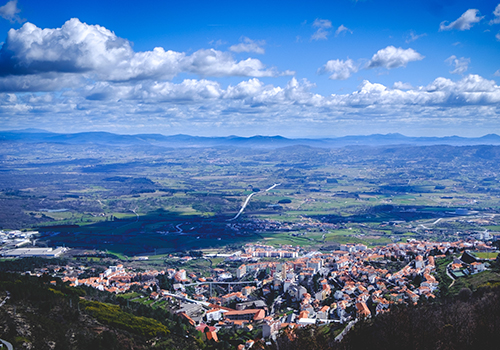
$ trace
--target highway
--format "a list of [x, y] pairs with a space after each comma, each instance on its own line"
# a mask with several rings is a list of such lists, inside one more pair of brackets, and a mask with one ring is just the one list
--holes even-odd
[[[243, 212], [250, 200], [252, 196], [261, 192], [254, 192], [250, 194], [249, 194], [246, 199], [240, 210], [236, 215], [234, 218], [228, 220], [228, 221], [232, 221], [237, 219]], [[267, 192], [271, 190], [280, 185], [282, 184], [280, 182], [279, 184], [275, 184], [264, 191]]]
[[256, 192], [254, 192], [247, 196], [247, 197], [243, 205], [240, 210], [235, 217], [229, 220], [230, 221], [236, 220], [243, 212], [246, 207], [252, 196], [256, 194]]

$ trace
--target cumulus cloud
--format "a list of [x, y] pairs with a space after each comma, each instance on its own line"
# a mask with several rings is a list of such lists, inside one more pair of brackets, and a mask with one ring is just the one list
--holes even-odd
[[447, 25], [447, 21], [441, 22], [439, 29], [441, 31], [453, 30], [454, 29], [462, 31], [464, 30], [468, 30], [476, 23], [480, 22], [485, 16], [478, 16], [479, 10], [475, 9], [469, 9], [461, 15], [461, 17]]
[[[158, 47], [151, 51], [135, 52], [129, 42], [103, 27], [85, 24], [74, 18], [57, 29], [41, 29], [28, 22], [17, 30], [11, 29], [0, 53], [0, 112], [3, 128], [21, 128], [28, 123], [68, 131], [72, 128], [99, 128], [120, 132], [185, 132], [198, 133], [224, 125], [225, 130], [215, 132], [239, 133], [243, 130], [262, 130], [262, 124], [279, 134], [287, 128], [302, 133], [304, 125], [319, 130], [332, 130], [332, 122], [343, 126], [350, 123], [356, 131], [362, 121], [385, 124], [392, 120], [398, 126], [406, 122], [411, 126], [419, 124], [419, 119], [449, 120], [452, 125], [461, 117], [473, 125], [478, 115], [485, 119], [488, 128], [499, 127], [498, 108], [500, 104], [500, 88], [495, 81], [472, 75], [448, 79], [439, 77], [427, 85], [413, 87], [409, 83], [397, 82], [390, 86], [365, 79], [354, 92], [322, 95], [314, 92], [314, 84], [304, 79], [291, 78], [288, 82], [274, 85], [260, 78], [293, 74], [289, 71], [280, 72], [255, 59], [236, 60], [231, 53], [208, 48], [187, 54]], [[392, 68], [403, 67], [424, 57], [414, 50], [389, 46], [378, 51], [367, 64], [362, 66], [351, 59], [327, 61], [317, 72], [330, 75], [330, 79], [346, 79], [361, 69], [379, 67]], [[446, 61], [456, 73], [466, 74], [469, 59], [452, 56]], [[244, 76], [245, 80], [225, 85], [209, 77]], [[183, 73], [196, 75], [196, 79], [170, 80]], [[315, 28], [329, 30], [328, 22], [319, 22]], [[251, 43], [242, 37], [241, 44]], [[182, 124], [185, 129], [174, 129]], [[143, 124], [150, 129], [140, 129]]]
[[293, 73], [289, 72], [281, 73], [266, 67], [260, 60], [251, 58], [236, 61], [230, 53], [211, 49], [199, 50], [190, 55], [158, 47], [151, 51], [134, 52], [130, 43], [102, 26], [85, 24], [75, 18], [66, 22], [60, 29], [42, 29], [30, 23], [25, 23], [19, 30], [11, 29], [1, 51], [0, 62], [0, 75], [28, 75], [46, 73], [61, 73], [84, 74], [93, 79], [115, 81], [123, 81], [149, 79], [170, 79], [183, 72], [196, 74], [202, 76], [235, 76], [270, 77]]
[[224, 92], [224, 97], [230, 99], [244, 99], [250, 96], [254, 96], [260, 93], [264, 85], [259, 79], [254, 78], [247, 81], [243, 81], [238, 84], [234, 86], [229, 85], [225, 93]]
[[494, 17], [494, 19], [492, 19], [489, 23], [491, 24], [489, 25], [498, 24], [500, 23], [500, 4], [498, 4], [495, 9], [493, 13]]
[[0, 16], [5, 19], [10, 21], [12, 23], [16, 22], [21, 23], [25, 22], [25, 19], [20, 18], [18, 14], [22, 11], [17, 7], [17, 0], [12, 0], [8, 2], [5, 5], [0, 7]]
[[319, 74], [332, 73], [329, 77], [329, 79], [336, 80], [344, 80], [349, 78], [352, 74], [357, 72], [359, 68], [352, 59], [348, 59], [345, 61], [337, 59], [335, 60], [330, 60], [322, 67], [318, 71]]
[[264, 48], [262, 47], [267, 42], [263, 41], [265, 40], [255, 41], [247, 37], [243, 37], [240, 39], [241, 43], [236, 45], [232, 45], [229, 49], [231, 51], [239, 53], [244, 52], [251, 52], [259, 54], [264, 54], [265, 52]]
[[381, 84], [369, 82], [365, 80], [356, 91], [351, 94], [337, 96], [337, 103], [343, 102], [342, 104], [353, 106], [384, 105], [396, 107], [400, 106], [429, 107], [443, 107], [483, 105], [494, 105], [500, 102], [500, 87], [493, 81], [485, 79], [477, 75], [469, 75], [456, 82], [442, 77], [434, 80], [431, 84], [403, 91], [399, 87], [391, 89]]
[[422, 60], [425, 57], [419, 53], [411, 48], [407, 49], [397, 48], [393, 46], [389, 46], [385, 48], [380, 50], [375, 54], [373, 56], [366, 66], [368, 68], [372, 68], [383, 67], [389, 69], [401, 67], [405, 67], [409, 62]]
[[446, 63], [454, 67], [454, 69], [449, 73], [454, 74], [461, 74], [465, 73], [468, 69], [468, 65], [470, 62], [470, 58], [463, 58], [465, 57], [458, 58], [454, 55], [451, 56], [445, 60]]
[[393, 86], [394, 89], [407, 90], [413, 89], [413, 87], [410, 83], [406, 83], [399, 81], [398, 81], [394, 83]]
[[74, 74], [62, 74], [44, 73], [46, 74], [30, 75], [23, 75], [19, 76], [11, 75], [3, 77], [0, 77], [0, 92], [26, 92], [49, 91], [56, 91], [65, 88], [71, 88], [85, 84], [85, 79], [78, 75]]
[[311, 36], [311, 40], [327, 40], [330, 33], [328, 29], [332, 28], [332, 24], [330, 20], [322, 19], [315, 19], [315, 20], [312, 25], [314, 28], [318, 28], [315, 33]]
[[500, 87], [492, 80], [488, 80], [478, 75], [473, 75], [471, 74], [456, 82], [442, 77], [436, 79], [430, 84], [423, 89], [430, 93], [434, 98], [431, 102], [435, 103], [448, 104], [452, 105], [456, 104], [479, 105], [496, 104], [500, 102]]
[[497, 70], [494, 74], [494, 76], [500, 76], [500, 70]]
[[379, 83], [364, 80], [355, 92], [344, 94], [335, 94], [324, 96], [310, 92], [314, 85], [305, 79], [299, 80], [293, 78], [284, 86], [266, 85], [256, 77], [224, 88], [217, 82], [209, 80], [186, 79], [180, 83], [146, 81], [136, 84], [105, 82], [96, 82], [85, 89], [84, 94], [74, 93], [74, 98], [81, 96], [90, 101], [109, 101], [119, 103], [133, 102], [139, 106], [143, 103], [150, 105], [166, 103], [170, 106], [203, 103], [219, 103], [221, 108], [246, 105], [251, 107], [282, 106], [311, 106], [319, 108], [333, 109], [341, 107], [357, 108], [363, 106], [381, 105], [394, 106], [432, 107], [437, 106], [442, 107], [460, 105], [497, 105], [500, 101], [500, 87], [492, 80], [488, 80], [478, 75], [470, 74], [457, 81], [440, 77], [425, 86], [412, 87], [410, 84], [398, 82], [391, 88]]
[[355, 92], [341, 94], [321, 95], [311, 92], [314, 85], [307, 81], [293, 78], [283, 86], [267, 85], [255, 77], [224, 88], [217, 82], [204, 79], [186, 79], [180, 83], [144, 81], [138, 83], [126, 82], [92, 82], [82, 91], [78, 89], [49, 93], [0, 94], [0, 111], [4, 127], [19, 127], [28, 120], [42, 127], [58, 128], [67, 132], [74, 128], [83, 129], [91, 127], [132, 133], [143, 132], [159, 132], [170, 134], [179, 132], [198, 133], [261, 133], [264, 122], [268, 132], [284, 134], [286, 130], [302, 134], [308, 127], [314, 132], [342, 125], [344, 129], [349, 123], [359, 133], [360, 121], [365, 127], [364, 132], [374, 132], [373, 126], [382, 123], [384, 131], [390, 130], [390, 122], [399, 130], [406, 123], [410, 130], [426, 123], [453, 125], [476, 125], [478, 113], [489, 128], [499, 127], [497, 107], [500, 102], [500, 88], [495, 82], [476, 75], [468, 75], [456, 81], [439, 77], [428, 85], [413, 87], [403, 83], [389, 87], [379, 83], [364, 80]]
[[342, 33], [347, 32], [351, 33], [352, 35], [353, 31], [346, 27], [343, 24], [339, 26], [335, 32], [335, 36], [337, 36]]
[[194, 52], [192, 55], [183, 57], [180, 61], [180, 71], [185, 71], [204, 76], [242, 76], [265, 77], [273, 77], [281, 74], [273, 69], [266, 69], [265, 65], [260, 60], [251, 58], [237, 62], [234, 59], [231, 54], [211, 49], [204, 49]]

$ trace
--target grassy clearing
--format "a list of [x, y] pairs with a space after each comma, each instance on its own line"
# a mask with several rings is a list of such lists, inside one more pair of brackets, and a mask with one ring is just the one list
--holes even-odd
[[485, 271], [474, 275], [458, 278], [455, 283], [449, 291], [450, 294], [455, 295], [459, 293], [462, 288], [468, 288], [474, 291], [481, 287], [485, 287], [500, 286], [500, 274], [490, 271]]
[[108, 253], [115, 255], [118, 259], [125, 261], [129, 260], [129, 258], [125, 255], [117, 251], [113, 251], [109, 250]]
[[132, 292], [130, 293], [120, 294], [118, 297], [125, 299], [131, 300], [132, 299], [137, 298], [142, 295], [141, 294], [136, 292]]
[[493, 252], [475, 252], [474, 255], [481, 259], [496, 259], [499, 253]]

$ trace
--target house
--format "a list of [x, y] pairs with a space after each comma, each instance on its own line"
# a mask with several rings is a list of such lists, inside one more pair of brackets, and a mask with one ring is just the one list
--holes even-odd
[[318, 319], [328, 319], [329, 317], [328, 318], [330, 307], [326, 305], [325, 305], [318, 311], [317, 316]]
[[262, 320], [265, 316], [265, 311], [262, 309], [247, 309], [245, 310], [239, 310], [229, 311], [224, 314], [224, 317], [229, 320], [234, 321], [239, 321], [243, 320], [250, 321], [257, 321]]
[[218, 342], [217, 333], [216, 327], [212, 327], [202, 323], [195, 329], [203, 333], [202, 340], [207, 341], [214, 340], [212, 341]]
[[236, 277], [239, 279], [243, 277], [246, 273], [247, 272], [246, 265], [245, 266], [244, 264], [240, 266], [236, 271]]
[[356, 310], [358, 315], [362, 317], [370, 317], [371, 315], [371, 313], [369, 309], [366, 304], [367, 303], [362, 302], [358, 302], [357, 304], [356, 302]]
[[422, 268], [424, 267], [424, 263], [423, 258], [421, 255], [418, 255], [415, 260], [415, 268], [420, 269], [418, 268]]
[[481, 272], [486, 270], [484, 263], [480, 262], [472, 262], [469, 267], [470, 272], [471, 274], [475, 274]]
[[205, 318], [207, 322], [214, 321], [218, 321], [224, 318], [223, 314], [229, 311], [222, 309], [218, 308], [214, 308], [207, 311], [206, 311], [205, 315], [204, 319]]
[[267, 338], [278, 333], [281, 328], [281, 322], [278, 320], [269, 320], [266, 318], [264, 323], [262, 327], [262, 336], [263, 338]]

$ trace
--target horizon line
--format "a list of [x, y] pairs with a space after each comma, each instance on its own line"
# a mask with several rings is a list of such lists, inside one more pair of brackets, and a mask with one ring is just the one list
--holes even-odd
[[490, 133], [479, 136], [462, 136], [454, 134], [455, 135], [437, 136], [432, 135], [426, 136], [409, 136], [396, 132], [390, 132], [385, 134], [381, 133], [365, 134], [349, 134], [341, 136], [314, 136], [294, 137], [290, 137], [277, 134], [271, 135], [255, 134], [251, 136], [242, 136], [233, 134], [224, 136], [218, 135], [208, 136], [179, 133], [174, 134], [150, 133], [138, 133], [132, 134], [114, 132], [102, 130], [67, 132], [57, 132], [34, 128], [27, 128], [23, 129], [12, 129], [0, 130], [0, 132], [16, 132], [39, 133], [61, 134], [59, 135], [68, 134], [101, 133], [113, 134], [123, 136], [157, 135], [168, 137], [171, 136], [185, 136], [205, 138], [222, 138], [235, 137], [248, 139], [258, 137], [266, 137], [271, 138], [278, 137], [291, 140], [302, 139], [314, 140], [327, 139], [336, 139], [348, 137], [388, 136], [391, 135], [402, 136], [406, 138], [451, 138], [455, 137], [469, 139], [476, 139], [488, 136], [495, 136], [500, 137], [500, 135], [495, 133]]

